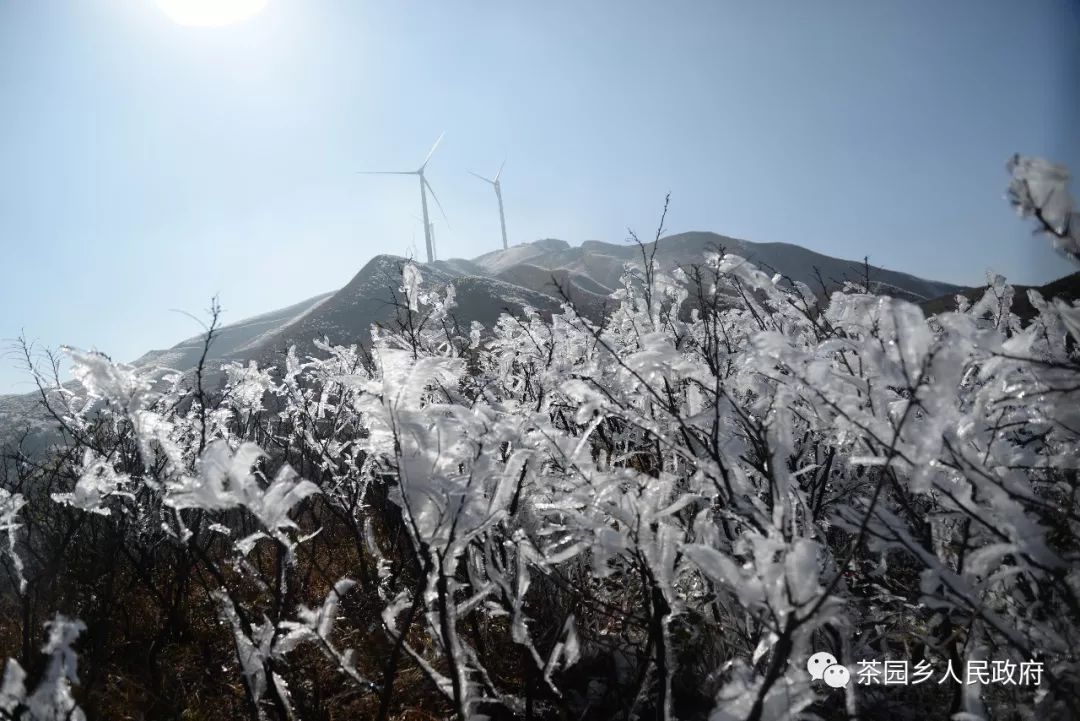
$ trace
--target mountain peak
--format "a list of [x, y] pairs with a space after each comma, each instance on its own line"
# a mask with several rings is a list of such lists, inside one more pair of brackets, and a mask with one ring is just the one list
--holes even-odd
[[540, 250], [547, 251], [561, 251], [570, 249], [570, 244], [566, 241], [559, 239], [549, 238], [534, 241], [528, 245]]

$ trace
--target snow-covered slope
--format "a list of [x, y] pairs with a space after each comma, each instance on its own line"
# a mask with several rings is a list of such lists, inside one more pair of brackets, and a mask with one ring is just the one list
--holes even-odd
[[[392, 322], [398, 311], [392, 303], [401, 283], [400, 269], [405, 259], [388, 255], [381, 255], [374, 258], [344, 287], [319, 303], [309, 312], [275, 333], [266, 333], [258, 341], [240, 349], [226, 360], [257, 360], [268, 363], [295, 344], [301, 353], [313, 350], [313, 340], [325, 338], [336, 344], [368, 343], [372, 324], [386, 324]], [[473, 320], [491, 326], [503, 310], [518, 313], [525, 304], [549, 314], [559, 309], [559, 303], [549, 295], [487, 276], [463, 274], [453, 266], [448, 267], [441, 263], [424, 266], [422, 272], [425, 283], [455, 286], [457, 306], [454, 313], [466, 325]]]
[[[768, 268], [822, 291], [820, 280], [824, 281], [826, 291], [831, 291], [845, 280], [861, 280], [865, 273], [863, 262], [839, 259], [786, 243], [757, 243], [706, 232], [689, 232], [662, 238], [656, 251], [656, 260], [664, 267], [685, 267], [702, 263], [707, 252], [725, 251], [739, 254], [763, 268]], [[546, 240], [517, 246], [483, 255], [473, 261], [488, 272], [516, 282], [524, 282], [535, 290], [546, 292], [552, 278], [544, 278], [544, 287], [536, 287], [537, 274], [525, 267], [556, 271], [571, 278], [587, 278], [596, 285], [609, 289], [616, 288], [625, 261], [642, 261], [641, 247], [630, 243], [617, 244], [586, 240], [581, 246], [573, 247], [562, 241]], [[919, 301], [958, 291], [959, 286], [920, 278], [904, 273], [870, 266], [871, 281], [880, 292], [911, 300]], [[645, 253], [652, 254], [653, 243], [645, 244]], [[596, 290], [575, 282], [584, 290]]]
[[[587, 241], [576, 247], [558, 239], [546, 239], [484, 254], [476, 258], [440, 260], [423, 268], [428, 281], [456, 284], [458, 304], [457, 315], [465, 322], [476, 320], [489, 326], [503, 309], [518, 310], [526, 303], [548, 313], [558, 309], [562, 292], [568, 290], [576, 302], [589, 309], [598, 308], [617, 285], [626, 261], [641, 261], [641, 249], [634, 244]], [[295, 343], [309, 349], [313, 339], [325, 337], [336, 343], [366, 342], [371, 323], [388, 322], [396, 312], [389, 301], [399, 286], [401, 258], [382, 254], [372, 259], [345, 287], [284, 308], [224, 326], [218, 332], [211, 351], [214, 361], [265, 359]], [[862, 262], [838, 259], [785, 243], [754, 243], [712, 233], [692, 232], [661, 238], [656, 259], [666, 267], [691, 265], [702, 262], [707, 252], [722, 250], [739, 253], [752, 261], [820, 289], [819, 276], [830, 290], [844, 280], [863, 277]], [[959, 287], [872, 266], [871, 279], [884, 292], [918, 301], [959, 292]], [[202, 352], [203, 338], [197, 335], [167, 349], [151, 351], [135, 361], [138, 366], [162, 366], [184, 371], [193, 368]], [[0, 397], [0, 417], [22, 414], [25, 405], [23, 396]], [[652, 244], [645, 245], [646, 253], [652, 253]]]
[[[216, 334], [213, 344], [213, 352], [217, 357], [243, 356], [245, 352], [264, 343], [298, 322], [335, 294], [331, 291], [294, 305], [223, 326]], [[184, 341], [168, 349], [150, 351], [135, 361], [133, 365], [145, 367], [154, 366], [186, 370], [196, 364], [203, 350], [204, 336], [200, 334]]]
[[[558, 311], [565, 290], [585, 314], [599, 315], [609, 294], [617, 287], [626, 261], [641, 261], [641, 250], [636, 244], [587, 241], [576, 247], [558, 239], [545, 239], [487, 253], [473, 259], [449, 259], [422, 266], [425, 280], [439, 284], [454, 283], [458, 305], [454, 313], [465, 325], [474, 320], [489, 327], [504, 309], [517, 314], [527, 304], [546, 314]], [[276, 365], [289, 346], [295, 345], [301, 354], [313, 351], [315, 340], [325, 338], [335, 344], [368, 343], [371, 324], [391, 322], [397, 312], [391, 301], [400, 284], [401, 258], [382, 254], [372, 259], [345, 287], [287, 307], [224, 326], [219, 330], [211, 350], [209, 368], [217, 369], [225, 362], [254, 360], [264, 365]], [[728, 250], [820, 290], [819, 274], [829, 291], [845, 279], [861, 279], [864, 273], [862, 262], [833, 258], [794, 245], [779, 243], [755, 243], [704, 232], [692, 232], [662, 238], [655, 258], [665, 267], [700, 264], [708, 251]], [[957, 286], [872, 267], [871, 279], [882, 292], [917, 301], [953, 294], [962, 290]], [[202, 351], [203, 337], [195, 336], [167, 349], [150, 351], [135, 361], [135, 365], [165, 367], [187, 372], [194, 368]], [[0, 440], [12, 430], [41, 424], [41, 414], [32, 395], [0, 396]], [[644, 248], [651, 254], [652, 243]]]

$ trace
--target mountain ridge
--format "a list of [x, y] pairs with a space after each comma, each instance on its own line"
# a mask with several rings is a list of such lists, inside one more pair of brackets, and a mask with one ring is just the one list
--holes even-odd
[[[477, 321], [489, 328], [504, 310], [518, 314], [527, 305], [548, 316], [561, 310], [564, 292], [570, 294], [578, 308], [588, 315], [600, 315], [610, 293], [617, 288], [626, 262], [639, 262], [656, 248], [655, 259], [665, 268], [703, 263], [708, 252], [724, 251], [736, 253], [761, 266], [815, 286], [821, 278], [823, 294], [841, 286], [845, 278], [860, 279], [866, 270], [862, 262], [835, 258], [789, 243], [757, 243], [703, 231], [673, 234], [643, 245], [587, 240], [576, 246], [560, 239], [548, 238], [485, 253], [471, 259], [454, 258], [419, 264], [425, 281], [439, 285], [454, 284], [458, 306], [454, 313], [466, 323]], [[400, 295], [400, 268], [407, 259], [382, 253], [369, 260], [344, 286], [291, 305], [218, 327], [208, 360], [215, 380], [223, 363], [255, 361], [264, 366], [275, 365], [287, 348], [294, 344], [301, 355], [314, 352], [314, 340], [325, 338], [335, 344], [368, 343], [372, 324], [391, 322], [398, 311], [391, 299]], [[964, 287], [870, 266], [871, 278], [879, 290], [919, 303], [964, 291]], [[169, 348], [148, 351], [131, 363], [139, 368], [163, 367], [190, 373], [202, 353], [204, 337], [198, 334]], [[0, 395], [0, 429], [27, 424], [35, 419], [36, 393]]]

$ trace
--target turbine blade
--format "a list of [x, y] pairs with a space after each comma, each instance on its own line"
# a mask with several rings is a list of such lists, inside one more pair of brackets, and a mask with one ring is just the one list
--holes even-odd
[[433, 189], [429, 182], [425, 178], [423, 182], [431, 194], [443, 217], [446, 224], [449, 229], [449, 222], [444, 210]]
[[357, 171], [356, 175], [357, 174], [366, 174], [370, 175], [375, 174], [383, 174], [406, 175], [416, 175], [418, 171]]
[[490, 184], [494, 184], [495, 181], [482, 176], [472, 171], [466, 171], [470, 174], [479, 179]]
[[495, 177], [493, 182], [498, 182], [504, 167], [506, 163], [506, 159], [504, 157], [504, 160], [499, 169]]
[[423, 164], [421, 165], [421, 169], [425, 168], [434, 153], [441, 142], [445, 134], [445, 130], [438, 138], [434, 144], [424, 160]]

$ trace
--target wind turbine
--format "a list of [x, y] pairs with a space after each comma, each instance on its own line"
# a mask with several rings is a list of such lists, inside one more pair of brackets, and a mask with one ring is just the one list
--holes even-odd
[[487, 178], [469, 170], [470, 174], [479, 179], [492, 185], [494, 189], [498, 202], [499, 212], [501, 227], [503, 248], [507, 249], [508, 245], [503, 202], [501, 191], [501, 184], [500, 177], [505, 163], [505, 159], [493, 179]]
[[431, 263], [435, 258], [434, 242], [431, 223], [429, 217], [426, 194], [429, 190], [439, 209], [446, 221], [446, 215], [432, 187], [425, 177], [424, 172], [429, 161], [446, 133], [442, 133], [436, 141], [425, 158], [422, 164], [417, 170], [409, 171], [364, 171], [360, 174], [416, 175], [419, 179], [421, 194], [421, 204], [425, 233], [427, 262]]
[[[435, 243], [435, 225], [433, 221], [427, 224], [429, 229], [431, 238], [432, 255], [434, 255], [437, 259], [437, 247]], [[415, 220], [422, 223], [423, 219], [414, 215], [409, 215]]]

